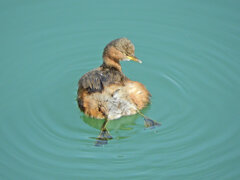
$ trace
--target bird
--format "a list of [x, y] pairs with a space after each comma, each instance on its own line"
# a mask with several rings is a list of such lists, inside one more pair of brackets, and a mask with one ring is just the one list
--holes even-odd
[[103, 51], [102, 57], [103, 61], [102, 65], [97, 68], [90, 71], [84, 74], [80, 79], [78, 83], [77, 100], [79, 108], [87, 115], [93, 118], [100, 119], [105, 119], [98, 139], [102, 142], [99, 144], [106, 143], [106, 139], [112, 139], [106, 128], [108, 121], [118, 119], [123, 116], [133, 115], [138, 113], [144, 117], [146, 127], [150, 127], [155, 126], [160, 124], [152, 120], [144, 115], [140, 111], [150, 103], [151, 94], [143, 84], [137, 81], [130, 80], [122, 71], [122, 68], [120, 62], [123, 61], [132, 61], [142, 63], [142, 61], [135, 56], [135, 47], [133, 43], [127, 38], [124, 37], [113, 40], [106, 45]]

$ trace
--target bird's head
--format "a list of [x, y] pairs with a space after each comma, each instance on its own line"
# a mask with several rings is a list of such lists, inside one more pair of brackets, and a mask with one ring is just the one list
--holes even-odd
[[135, 48], [133, 44], [129, 39], [125, 38], [120, 38], [112, 41], [108, 44], [106, 46], [104, 49], [103, 54], [103, 59], [105, 63], [111, 63], [111, 61], [114, 61], [114, 63], [118, 63], [118, 65], [120, 61], [135, 61], [141, 63], [143, 62], [135, 56]]

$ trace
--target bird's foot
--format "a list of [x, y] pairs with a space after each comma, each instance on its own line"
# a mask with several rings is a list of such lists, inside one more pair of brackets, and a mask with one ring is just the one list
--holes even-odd
[[161, 126], [161, 123], [159, 123], [147, 117], [144, 117], [144, 124], [146, 128], [151, 128], [151, 129], [156, 127], [157, 126]]
[[102, 129], [99, 135], [95, 144], [95, 146], [102, 146], [108, 143], [108, 140], [113, 139], [113, 138], [109, 133], [107, 129], [103, 129], [103, 131]]

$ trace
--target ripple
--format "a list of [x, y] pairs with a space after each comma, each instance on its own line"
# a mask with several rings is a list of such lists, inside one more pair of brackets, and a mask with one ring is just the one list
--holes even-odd
[[[238, 167], [239, 153], [239, 108], [239, 39], [239, 19], [238, 4], [232, 2], [215, 4], [211, 2], [155, 2], [147, 3], [132, 1], [127, 3], [123, 2], [113, 3], [101, 3], [71, 2], [67, 4], [49, 2], [14, 4], [4, 4], [5, 10], [1, 11], [1, 17], [3, 29], [1, 36], [3, 40], [1, 68], [1, 113], [0, 139], [3, 144], [0, 150], [0, 163], [3, 167], [0, 173], [5, 179], [28, 179], [32, 177], [62, 179], [112, 178], [116, 179], [131, 178], [190, 179], [236, 179], [239, 175]], [[102, 64], [102, 50], [110, 40], [125, 36], [132, 40], [136, 47], [136, 55], [143, 60], [143, 64], [122, 62], [124, 72], [131, 79], [142, 82], [152, 94], [152, 104], [143, 111], [148, 116], [162, 123], [160, 128], [153, 130], [145, 130], [142, 117], [135, 115], [111, 122], [108, 127], [113, 139], [106, 146], [98, 148], [94, 146], [102, 122], [85, 116], [79, 110], [75, 100], [78, 80], [86, 72]], [[89, 9], [95, 10], [89, 14]]]

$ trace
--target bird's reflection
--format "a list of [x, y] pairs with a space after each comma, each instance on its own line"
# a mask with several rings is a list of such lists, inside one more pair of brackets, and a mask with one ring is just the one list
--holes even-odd
[[[126, 116], [119, 119], [115, 120], [108, 121], [103, 119], [98, 119], [92, 118], [83, 114], [81, 117], [85, 123], [92, 127], [100, 130], [100, 132], [97, 138], [96, 139], [95, 146], [102, 146], [107, 144], [109, 140], [113, 139], [113, 138], [110, 133], [110, 131], [117, 130], [132, 130], [134, 125], [136, 125], [136, 120], [142, 116], [138, 115]], [[153, 128], [157, 126], [160, 126], [160, 123], [157, 122], [147, 118], [148, 117], [145, 117], [143, 123], [146, 128]], [[123, 137], [118, 137], [118, 139], [123, 139], [128, 138], [125, 136]], [[142, 111], [146, 111], [147, 108]]]
[[[101, 119], [96, 119], [89, 117], [85, 115], [82, 115], [82, 118], [85, 123], [92, 127], [100, 130], [99, 136], [96, 138], [96, 142], [95, 145], [97, 146], [101, 146], [107, 144], [109, 140], [113, 139], [113, 138], [109, 132], [115, 130], [131, 130], [133, 125], [135, 125], [135, 121], [139, 118], [139, 115], [135, 115], [123, 117], [119, 119], [115, 120], [108, 121]], [[118, 139], [122, 139], [127, 137], [126, 136], [124, 137], [118, 137]]]

